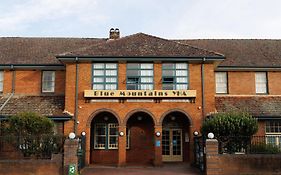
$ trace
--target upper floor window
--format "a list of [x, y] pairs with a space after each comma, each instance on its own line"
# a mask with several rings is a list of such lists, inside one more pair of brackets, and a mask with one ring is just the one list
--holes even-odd
[[217, 72], [215, 73], [216, 89], [216, 93], [227, 93], [227, 83], [228, 85], [227, 78], [227, 72]]
[[128, 63], [127, 66], [127, 90], [153, 90], [153, 63]]
[[95, 90], [116, 90], [117, 88], [118, 81], [117, 67], [117, 63], [93, 63], [93, 74], [92, 79], [93, 77], [92, 84], [93, 82], [92, 87]]
[[265, 72], [256, 72], [255, 75], [255, 81], [256, 89], [256, 93], [263, 94], [268, 93], [267, 84], [267, 73]]
[[2, 71], [0, 71], [0, 92], [3, 92], [3, 84], [4, 76], [4, 72]]
[[42, 74], [42, 92], [54, 92], [55, 90], [55, 71], [43, 71]]
[[165, 90], [184, 90], [188, 89], [188, 64], [186, 63], [163, 63], [162, 66], [162, 89]]

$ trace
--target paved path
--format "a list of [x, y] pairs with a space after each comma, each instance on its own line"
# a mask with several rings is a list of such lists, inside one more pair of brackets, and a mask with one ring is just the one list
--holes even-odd
[[165, 163], [163, 167], [149, 167], [133, 166], [122, 168], [111, 167], [103, 166], [92, 165], [83, 169], [81, 173], [81, 175], [200, 175], [200, 173], [198, 170], [191, 167], [187, 164], [181, 163], [179, 164], [166, 164]]

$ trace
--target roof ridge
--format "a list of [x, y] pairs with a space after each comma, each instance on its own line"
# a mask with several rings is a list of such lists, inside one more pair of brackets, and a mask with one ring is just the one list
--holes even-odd
[[211, 50], [205, 49], [200, 47], [194, 46], [186, 43], [176, 42], [178, 41], [173, 41], [173, 42], [183, 45], [188, 46], [195, 49], [199, 50], [203, 50], [209, 52], [219, 55], [225, 57], [225, 55], [221, 53]]

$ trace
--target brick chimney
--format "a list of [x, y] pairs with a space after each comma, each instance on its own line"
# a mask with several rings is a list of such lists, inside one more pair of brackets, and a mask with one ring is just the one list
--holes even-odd
[[118, 39], [120, 38], [120, 32], [118, 28], [113, 29], [115, 28], [111, 28], [110, 31], [109, 35], [109, 39], [115, 39], [113, 40]]

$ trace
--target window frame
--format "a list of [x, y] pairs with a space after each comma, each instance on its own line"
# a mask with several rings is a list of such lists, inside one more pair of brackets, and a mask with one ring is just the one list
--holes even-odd
[[[119, 129], [118, 131], [119, 126], [118, 123], [95, 123], [94, 126], [94, 132], [93, 136], [94, 140], [94, 147], [92, 147], [96, 150], [114, 150], [118, 149]], [[127, 127], [126, 130], [126, 149], [130, 149], [130, 139], [131, 133], [129, 129]], [[104, 125], [105, 133], [105, 135], [97, 135], [97, 125]], [[104, 146], [98, 146], [97, 141], [97, 137], [100, 136], [105, 137], [105, 142]], [[116, 142], [115, 147], [110, 145], [110, 138], [113, 137], [117, 137], [117, 144]], [[116, 135], [111, 135], [110, 132], [110, 128], [116, 128], [117, 130]], [[113, 126], [115, 127], [110, 127]]]
[[[130, 62], [132, 63], [127, 63], [126, 68], [126, 90], [153, 90], [154, 88], [154, 64], [152, 63], [138, 63]], [[152, 71], [152, 75], [149, 76], [141, 75], [141, 71], [147, 71]], [[148, 83], [145, 83], [141, 82], [142, 77], [143, 78], [152, 78], [152, 81]], [[128, 74], [128, 70], [129, 72], [130, 70], [134, 71], [134, 70], [138, 72], [137, 74], [139, 74], [136, 76], [132, 76]], [[150, 68], [142, 68], [141, 65], [144, 64], [150, 64], [152, 65], [152, 69]], [[152, 85], [152, 89], [142, 89], [141, 86], [144, 85]], [[134, 79], [132, 78], [138, 79], [137, 83], [129, 83], [128, 79]], [[128, 68], [129, 64], [137, 64], [137, 68]], [[135, 88], [137, 89], [128, 89], [128, 85], [135, 85]]]
[[[228, 94], [229, 93], [228, 78], [228, 72], [224, 71], [219, 71], [221, 72], [215, 72], [215, 93], [218, 94]], [[226, 92], [218, 92], [217, 89], [217, 82], [218, 84], [217, 79], [217, 74], [219, 74], [220, 73], [224, 73], [226, 77], [225, 76], [226, 80], [225, 84], [226, 86]]]
[[[53, 93], [55, 92], [56, 78], [56, 71], [48, 70], [44, 71], [42, 71], [41, 82], [41, 92], [44, 93]], [[45, 79], [44, 81], [44, 76], [45, 74], [43, 73], [47, 73], [48, 72], [54, 73], [52, 75], [52, 79], [53, 79], [52, 81], [48, 81], [48, 82], [52, 82], [53, 84], [52, 88], [53, 86], [53, 89], [51, 90], [44, 90], [44, 84], [46, 83], [43, 83], [47, 81]]]
[[4, 70], [0, 70], [0, 76], [1, 74], [0, 79], [0, 93], [3, 93], [4, 87]]
[[[171, 90], [169, 89], [164, 89], [163, 86], [165, 84], [172, 84], [173, 88], [172, 90], [183, 90], [177, 88], [177, 85], [186, 85], [187, 87], [186, 91], [187, 90], [190, 88], [189, 77], [189, 64], [185, 62], [179, 62], [175, 63], [171, 62], [166, 62], [162, 63], [162, 76], [161, 80], [162, 86], [162, 90]], [[187, 75], [181, 76], [176, 75], [176, 71], [186, 71]], [[186, 69], [177, 69], [177, 64], [184, 64], [182, 63], [186, 64]], [[164, 71], [170, 71], [168, 70], [173, 71], [173, 75], [171, 76], [164, 76]], [[173, 82], [171, 83], [165, 83], [164, 80], [166, 78], [173, 78]], [[187, 81], [183, 83], [181, 82], [177, 82], [177, 78], [186, 78]], [[174, 66], [171, 68], [164, 68], [163, 64], [171, 64]]]
[[[273, 144], [267, 139], [272, 138], [276, 139], [275, 140], [275, 141], [274, 145], [279, 147], [280, 149], [281, 147], [281, 120], [270, 120], [265, 122], [265, 130], [266, 144]], [[277, 124], [273, 124], [276, 126], [274, 126], [271, 124], [275, 122], [279, 123]], [[273, 129], [270, 127], [277, 127]], [[278, 131], [275, 131], [276, 130]]]
[[[262, 94], [260, 95], [267, 94], [269, 93], [268, 86], [268, 73], [267, 72], [255, 72], [255, 93], [258, 94]], [[258, 83], [262, 83], [261, 82], [257, 82], [257, 74], [261, 74], [262, 73], [265, 75], [265, 89], [266, 87], [265, 92], [257, 92], [257, 87]]]
[[[106, 85], [116, 85], [116, 89], [112, 89], [114, 90], [118, 90], [118, 70], [119, 64], [114, 62], [105, 63], [97, 62], [93, 62], [92, 65], [91, 83], [91, 85], [92, 90], [109, 90], [107, 89], [106, 89]], [[109, 70], [116, 70], [116, 75], [112, 76], [110, 75], [106, 75], [106, 71]], [[103, 75], [94, 75], [94, 71], [96, 70], [101, 70], [103, 71]], [[112, 83], [113, 82], [108, 82], [107, 83], [106, 78], [116, 78], [116, 82]], [[103, 89], [94, 89], [94, 84], [103, 85]], [[107, 63], [108, 64], [115, 64], [116, 66], [116, 68], [106, 68]], [[94, 78], [103, 78], [103, 82], [94, 82]], [[95, 63], [96, 64], [103, 64], [103, 68], [94, 68]]]

